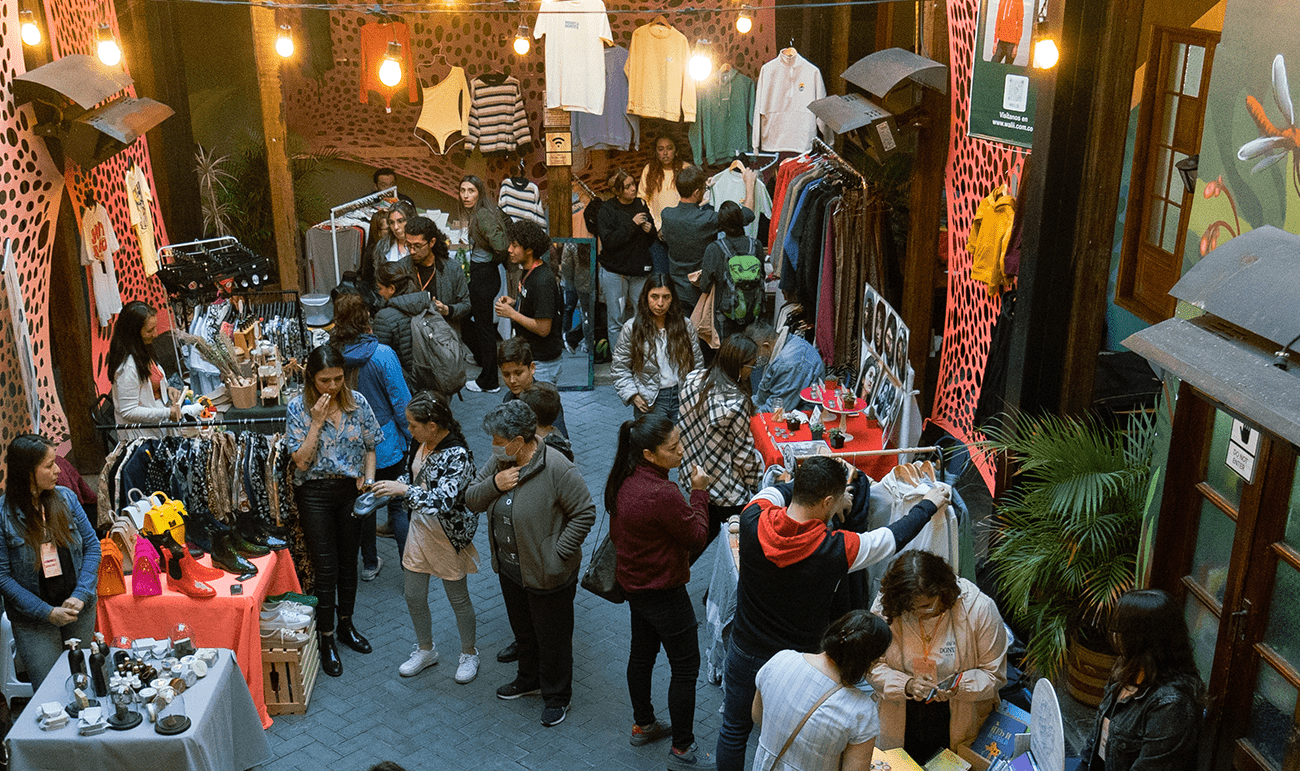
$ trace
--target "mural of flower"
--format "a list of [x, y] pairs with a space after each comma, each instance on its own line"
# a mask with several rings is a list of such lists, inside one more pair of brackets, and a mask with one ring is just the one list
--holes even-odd
[[1209, 225], [1204, 232], [1200, 240], [1199, 249], [1202, 257], [1217, 248], [1221, 232], [1227, 232], [1230, 238], [1241, 234], [1241, 225], [1234, 199], [1221, 174], [1218, 178], [1207, 183], [1203, 192], [1203, 197], [1208, 200], [1222, 195], [1227, 199], [1231, 207], [1236, 223], [1235, 228], [1224, 220], [1217, 220]]
[[1292, 157], [1292, 185], [1300, 195], [1300, 130], [1296, 126], [1294, 107], [1290, 93], [1284, 58], [1282, 54], [1277, 54], [1272, 65], [1272, 84], [1273, 96], [1286, 124], [1282, 129], [1274, 125], [1268, 117], [1259, 101], [1253, 96], [1246, 96], [1246, 108], [1259, 130], [1261, 136], [1241, 146], [1237, 153], [1238, 160], [1245, 161], [1261, 158], [1252, 169], [1252, 173], [1261, 171], [1286, 158], [1289, 153]]

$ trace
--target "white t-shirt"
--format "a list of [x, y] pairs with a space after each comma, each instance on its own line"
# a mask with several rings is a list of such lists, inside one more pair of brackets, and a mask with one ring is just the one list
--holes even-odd
[[123, 307], [116, 277], [113, 255], [119, 250], [120, 246], [111, 221], [103, 205], [96, 204], [83, 212], [81, 227], [82, 248], [81, 263], [88, 266], [91, 272], [91, 284], [97, 312], [101, 326], [107, 326], [113, 315], [121, 311]]
[[709, 180], [707, 188], [715, 208], [720, 208], [723, 202], [732, 201], [742, 206], [747, 192], [752, 192], [753, 198], [751, 208], [755, 215], [754, 221], [744, 227], [745, 235], [757, 239], [759, 226], [759, 215], [766, 215], [770, 218], [772, 211], [771, 199], [761, 180], [755, 182], [751, 191], [746, 190], [743, 171], [728, 169], [715, 175]]
[[387, 262], [398, 262], [409, 254], [409, 248], [399, 243], [393, 243], [386, 255]]
[[752, 124], [753, 143], [756, 150], [767, 152], [805, 152], [811, 149], [817, 130], [823, 126], [807, 105], [827, 95], [819, 68], [795, 52], [790, 57], [783, 54], [763, 65], [757, 82], [755, 112]]
[[545, 76], [547, 91], [546, 108], [560, 108], [573, 112], [603, 115], [605, 95], [605, 75], [603, 43], [612, 45], [612, 34], [603, 0], [554, 0], [543, 4], [534, 26], [534, 37], [540, 39], [545, 35]]
[[131, 166], [126, 175], [125, 182], [128, 194], [127, 200], [130, 220], [136, 231], [146, 275], [154, 275], [158, 269], [158, 262], [155, 225], [151, 207], [153, 197], [148, 179], [138, 164]]

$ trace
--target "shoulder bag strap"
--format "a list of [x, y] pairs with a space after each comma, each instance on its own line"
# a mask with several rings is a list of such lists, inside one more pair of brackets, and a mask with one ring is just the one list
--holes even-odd
[[837, 684], [824, 693], [818, 701], [814, 703], [798, 724], [779, 752], [774, 759], [769, 771], [774, 771], [784, 754], [789, 750], [798, 734], [806, 723], [819, 707], [833, 695], [845, 687], [841, 684]]

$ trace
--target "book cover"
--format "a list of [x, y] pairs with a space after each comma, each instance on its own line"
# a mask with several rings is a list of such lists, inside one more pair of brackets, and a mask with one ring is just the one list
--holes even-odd
[[883, 750], [877, 747], [873, 750], [872, 771], [924, 771], [901, 747], [889, 750]]
[[972, 764], [964, 760], [947, 748], [945, 748], [924, 765], [925, 771], [969, 771]]
[[1014, 735], [1028, 731], [1030, 720], [1030, 713], [1006, 701], [1001, 701], [989, 715], [970, 747], [973, 752], [990, 762], [1011, 757], [1014, 751]]

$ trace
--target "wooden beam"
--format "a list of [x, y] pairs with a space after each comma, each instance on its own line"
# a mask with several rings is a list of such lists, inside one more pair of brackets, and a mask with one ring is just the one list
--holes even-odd
[[[363, 147], [352, 146], [341, 150], [343, 156], [364, 160], [395, 158], [427, 157], [431, 154], [427, 146]], [[322, 150], [327, 145], [321, 145]]]
[[300, 289], [299, 230], [287, 142], [287, 130], [280, 70], [282, 59], [273, 51], [278, 29], [274, 8], [250, 7], [255, 61], [259, 85], [264, 139], [267, 150], [267, 159], [280, 286], [284, 289]]
[[547, 197], [549, 213], [549, 236], [554, 237], [572, 237], [572, 171], [570, 166], [552, 166], [547, 168]]
[[50, 318], [50, 349], [61, 405], [68, 422], [72, 447], [71, 460], [82, 473], [97, 473], [105, 459], [105, 449], [95, 428], [91, 414], [97, 395], [93, 363], [91, 316], [87, 294], [86, 271], [79, 258], [80, 239], [70, 199], [65, 194], [61, 202], [52, 251], [48, 291], [51, 298], [58, 298], [57, 307], [52, 303], [48, 311]]
[[841, 5], [831, 9], [831, 47], [830, 70], [823, 79], [827, 83], [829, 93], [842, 95], [846, 93], [847, 82], [840, 76], [849, 66], [848, 56], [853, 6]]

